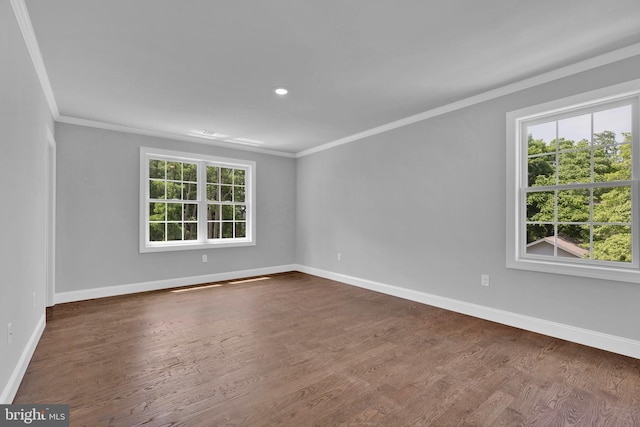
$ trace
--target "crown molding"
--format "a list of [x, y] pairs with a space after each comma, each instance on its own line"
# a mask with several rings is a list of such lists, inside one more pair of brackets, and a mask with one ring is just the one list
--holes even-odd
[[301, 151], [296, 154], [297, 158], [306, 156], [333, 148], [418, 122], [494, 99], [533, 87], [605, 65], [632, 57], [640, 54], [640, 43], [638, 43], [597, 56], [529, 78], [466, 98], [414, 115], [332, 141], [313, 148]]
[[11, 5], [45, 95], [51, 113], [55, 121], [98, 128], [186, 141], [209, 145], [280, 156], [299, 158], [330, 149], [451, 112], [559, 79], [618, 61], [626, 59], [640, 54], [640, 43], [635, 44], [600, 55], [495, 89], [441, 106], [395, 121], [344, 137], [294, 154], [288, 152], [236, 145], [213, 140], [202, 140], [198, 138], [155, 131], [128, 127], [104, 122], [82, 119], [60, 115], [57, 105], [26, 5], [24, 0], [10, 0]]
[[176, 140], [232, 149], [291, 158], [296, 158], [294, 153], [254, 147], [224, 142], [215, 140], [193, 137], [186, 135], [181, 135], [131, 127], [110, 123], [73, 117], [67, 116], [59, 116], [56, 120], [56, 122], [95, 128], [113, 131], [128, 133], [161, 138], [166, 139]]
[[43, 90], [43, 92], [54, 120], [60, 116], [58, 108], [39, 47], [31, 21], [26, 5], [24, 0], [10, 0], [11, 5], [31, 59]]

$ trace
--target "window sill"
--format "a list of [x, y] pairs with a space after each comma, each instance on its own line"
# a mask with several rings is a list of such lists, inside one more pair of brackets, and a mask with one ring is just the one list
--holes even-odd
[[254, 246], [256, 245], [255, 241], [245, 240], [232, 240], [234, 241], [214, 242], [216, 243], [206, 242], [194, 242], [174, 244], [168, 244], [146, 245], [140, 247], [140, 253], [167, 252], [175, 251], [211, 249], [237, 247]]
[[529, 259], [509, 259], [506, 264], [507, 268], [549, 273], [591, 278], [606, 280], [636, 283], [640, 283], [640, 270], [636, 268], [620, 268], [605, 266], [581, 265], [566, 263]]

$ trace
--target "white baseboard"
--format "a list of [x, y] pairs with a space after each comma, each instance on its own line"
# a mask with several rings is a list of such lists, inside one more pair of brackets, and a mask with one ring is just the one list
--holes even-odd
[[64, 303], [99, 298], [149, 291], [214, 282], [264, 275], [286, 272], [296, 270], [297, 265], [285, 265], [278, 266], [236, 271], [170, 279], [152, 281], [121, 285], [112, 286], [65, 292], [59, 292], [54, 295], [54, 304]]
[[444, 297], [355, 277], [302, 265], [297, 265], [296, 270], [309, 274], [364, 288], [386, 294], [437, 307], [510, 326], [584, 345], [640, 359], [640, 341], [634, 340], [537, 318]]
[[11, 404], [13, 401], [27, 369], [45, 327], [46, 319], [46, 314], [43, 313], [29, 339], [6, 385], [2, 390], [0, 396], [0, 404]]

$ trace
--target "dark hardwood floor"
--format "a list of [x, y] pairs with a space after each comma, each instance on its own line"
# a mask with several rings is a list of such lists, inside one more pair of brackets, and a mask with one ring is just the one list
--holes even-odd
[[14, 403], [65, 403], [71, 406], [71, 426], [275, 426], [521, 426], [640, 426], [640, 360], [629, 358], [296, 272], [270, 276], [266, 279], [181, 292], [161, 291], [58, 305], [50, 313], [47, 326], [16, 397]]

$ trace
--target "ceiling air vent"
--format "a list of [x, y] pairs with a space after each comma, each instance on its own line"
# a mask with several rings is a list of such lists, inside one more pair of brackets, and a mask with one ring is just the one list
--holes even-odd
[[204, 129], [201, 130], [195, 130], [190, 132], [189, 135], [194, 136], [211, 139], [218, 139], [227, 138], [230, 136], [228, 135], [217, 132]]
[[246, 145], [253, 146], [260, 146], [264, 144], [264, 142], [259, 140], [247, 138], [237, 137], [232, 137], [228, 135], [213, 131], [203, 129], [201, 130], [194, 130], [188, 133], [191, 136], [213, 140], [222, 140], [229, 143]]
[[255, 146], [264, 144], [264, 142], [259, 140], [247, 138], [243, 138], [239, 137], [241, 138], [234, 138], [229, 141], [229, 142], [233, 142], [238, 143], [250, 145], [255, 145]]

